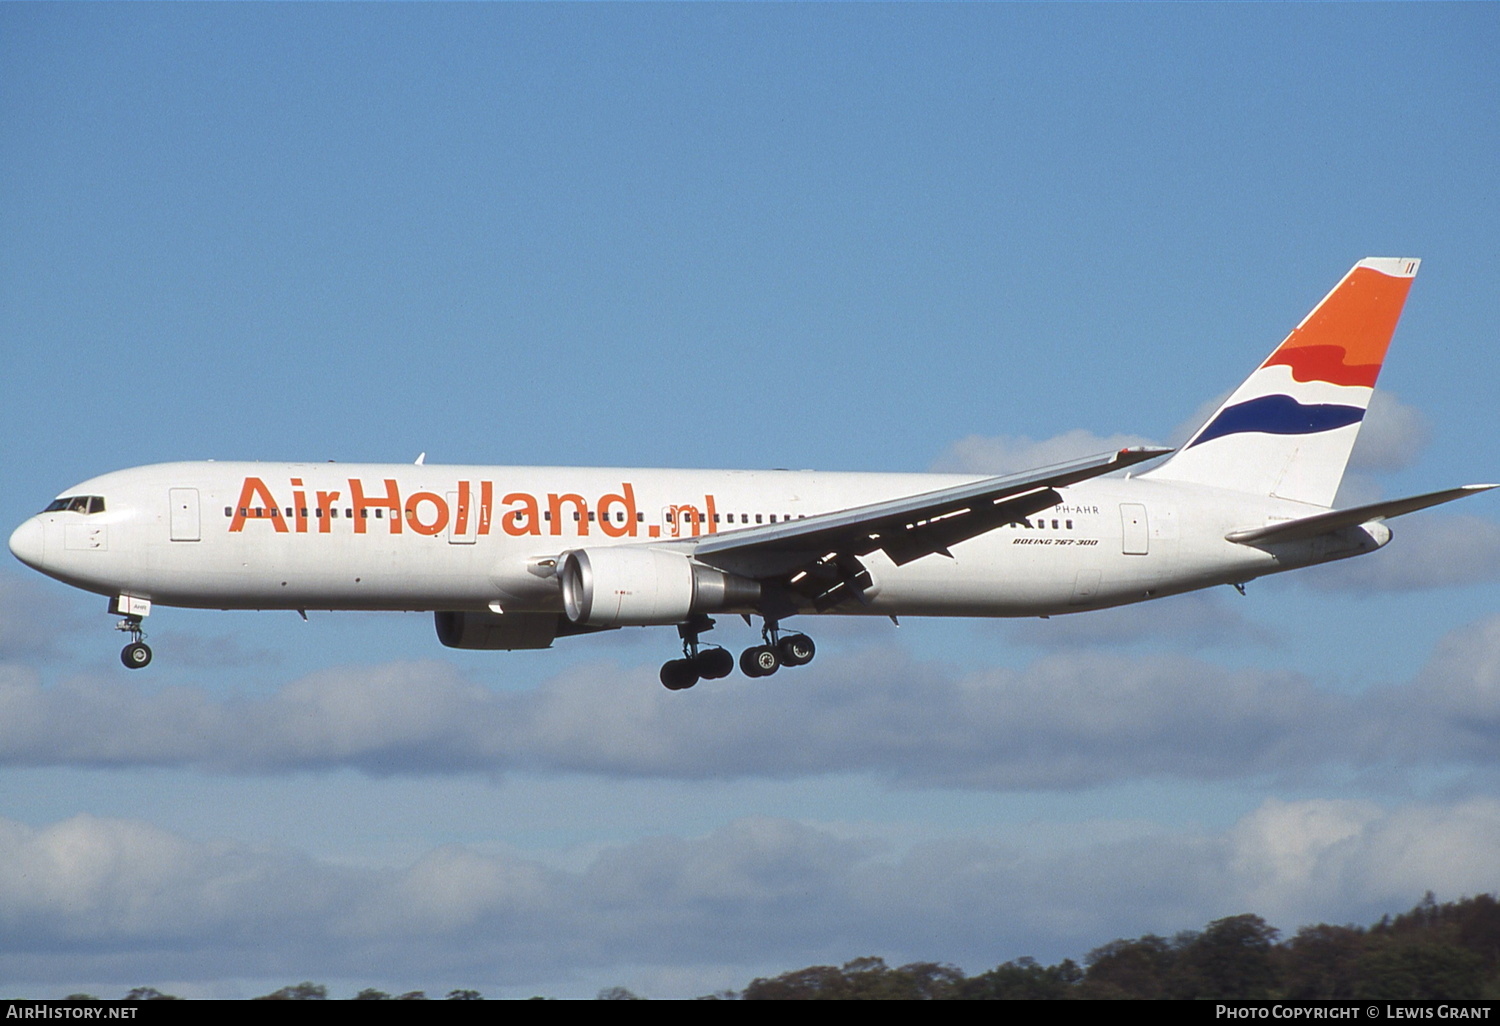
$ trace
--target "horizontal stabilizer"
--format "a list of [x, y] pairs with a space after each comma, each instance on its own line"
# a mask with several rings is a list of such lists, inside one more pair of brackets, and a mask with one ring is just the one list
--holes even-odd
[[1234, 531], [1225, 536], [1228, 541], [1244, 544], [1255, 544], [1303, 540], [1372, 521], [1387, 519], [1434, 506], [1500, 486], [1496, 484], [1475, 484], [1421, 495], [1379, 502], [1351, 508], [1332, 511], [1260, 527]]

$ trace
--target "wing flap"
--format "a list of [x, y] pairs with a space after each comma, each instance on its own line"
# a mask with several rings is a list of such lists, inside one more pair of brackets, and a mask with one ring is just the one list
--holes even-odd
[[1018, 474], [987, 478], [959, 485], [798, 520], [670, 542], [673, 547], [686, 547], [700, 562], [757, 579], [789, 571], [821, 557], [842, 553], [861, 556], [882, 549], [896, 562], [906, 563], [930, 554], [946, 552], [948, 547], [1057, 503], [1060, 499], [1054, 489], [1120, 470], [1173, 451], [1164, 447], [1133, 447]]
[[1053, 488], [1048, 487], [991, 503], [978, 503], [972, 508], [937, 518], [871, 539], [867, 547], [854, 549], [859, 556], [882, 548], [894, 564], [900, 566], [933, 553], [951, 556], [950, 547], [1009, 523], [1014, 523], [1061, 502], [1063, 497]]
[[1249, 545], [1304, 540], [1375, 520], [1383, 520], [1427, 508], [1495, 488], [1497, 484], [1474, 484], [1446, 490], [1323, 513], [1264, 526], [1233, 531], [1225, 536], [1228, 541]]

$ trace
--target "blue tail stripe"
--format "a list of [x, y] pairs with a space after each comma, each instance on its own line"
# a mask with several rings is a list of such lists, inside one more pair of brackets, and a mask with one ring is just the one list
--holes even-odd
[[1303, 405], [1288, 395], [1278, 394], [1260, 397], [1223, 409], [1191, 444], [1189, 448], [1218, 437], [1236, 433], [1251, 432], [1286, 435], [1319, 433], [1360, 422], [1365, 412], [1363, 408], [1337, 404], [1321, 404]]

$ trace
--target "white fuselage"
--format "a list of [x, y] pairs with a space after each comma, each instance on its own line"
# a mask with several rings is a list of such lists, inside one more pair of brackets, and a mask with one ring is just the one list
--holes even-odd
[[[562, 601], [552, 562], [565, 550], [667, 540], [813, 516], [974, 480], [940, 475], [312, 463], [300, 464], [193, 462], [140, 467], [94, 478], [63, 494], [102, 497], [102, 511], [58, 510], [37, 515], [16, 531], [10, 546], [23, 561], [66, 583], [108, 596], [130, 596], [170, 606], [234, 609], [561, 611]], [[1372, 551], [1390, 538], [1378, 523], [1329, 537], [1259, 547], [1226, 541], [1226, 533], [1314, 514], [1320, 507], [1147, 477], [1096, 479], [1058, 489], [1062, 503], [1019, 521], [898, 567], [879, 550], [863, 558], [872, 582], [861, 603], [845, 603], [830, 612], [883, 615], [1012, 617], [1058, 614], [1134, 602]]]

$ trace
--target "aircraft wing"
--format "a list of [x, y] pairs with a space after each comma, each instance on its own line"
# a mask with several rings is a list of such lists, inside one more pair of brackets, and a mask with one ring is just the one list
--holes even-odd
[[[882, 549], [898, 566], [934, 553], [952, 556], [948, 547], [1061, 502], [1056, 489], [1165, 455], [1173, 450], [1155, 447], [1134, 447], [1012, 475], [999, 476], [807, 518], [669, 542], [672, 547], [688, 549], [698, 561], [740, 575], [762, 580], [791, 574], [788, 584], [824, 608], [862, 591], [861, 582], [869, 579], [857, 557]], [[855, 590], [834, 596], [843, 584]]]
[[1431, 493], [1327, 512], [1259, 527], [1233, 531], [1224, 537], [1229, 541], [1248, 545], [1303, 540], [1376, 520], [1383, 520], [1451, 501], [1497, 487], [1497, 484], [1473, 484]]

